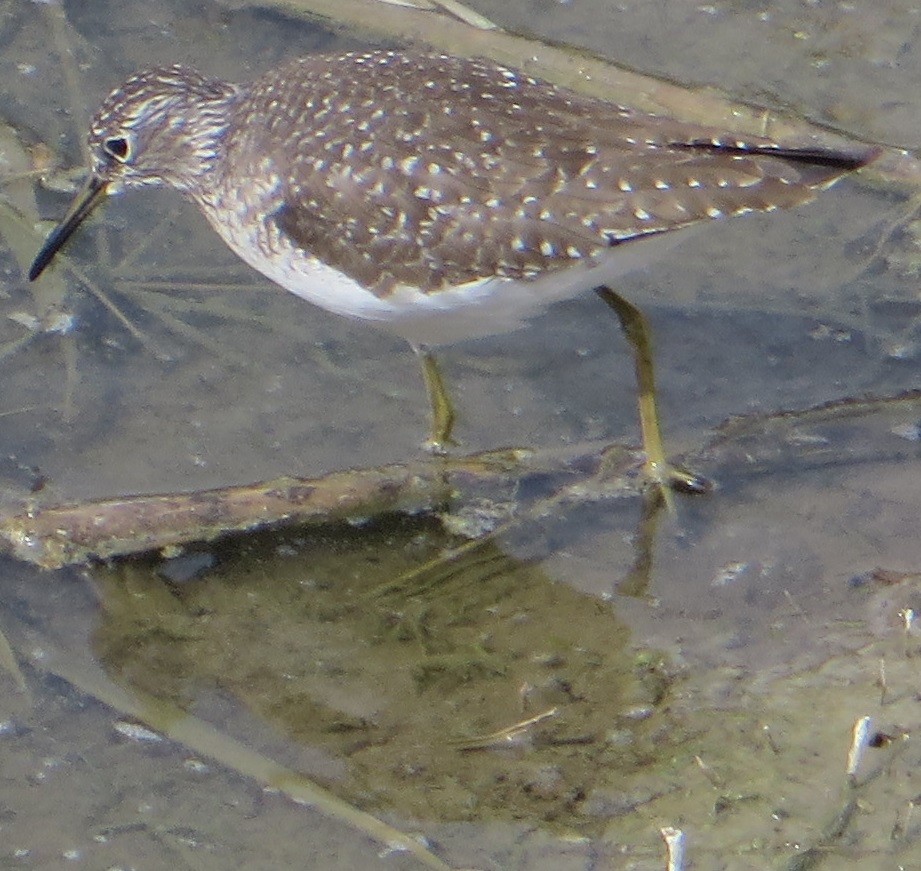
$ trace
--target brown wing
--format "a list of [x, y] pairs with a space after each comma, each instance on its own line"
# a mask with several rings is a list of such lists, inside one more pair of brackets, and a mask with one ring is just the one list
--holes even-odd
[[[401, 282], [435, 292], [444, 287], [494, 275], [523, 279], [597, 255], [614, 244], [724, 216], [786, 207], [804, 202], [862, 159], [826, 152], [781, 151], [769, 140], [739, 138], [579, 96], [486, 61], [382, 53], [301, 60], [255, 83], [249, 103], [264, 107], [272, 139], [285, 145], [271, 152], [282, 178], [282, 203], [271, 219], [300, 246], [384, 296]], [[295, 98], [278, 83], [294, 79], [305, 82]], [[279, 105], [279, 94], [288, 94], [288, 104]]]

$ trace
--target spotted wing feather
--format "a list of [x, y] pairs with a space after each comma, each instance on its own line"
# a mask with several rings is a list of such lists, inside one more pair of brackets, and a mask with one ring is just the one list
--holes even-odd
[[[769, 140], [727, 138], [717, 132], [582, 97], [488, 62], [384, 53], [300, 60], [255, 83], [245, 108], [258, 117], [260, 105], [277, 129], [270, 131], [279, 147], [270, 154], [281, 179], [279, 203], [269, 220], [299, 247], [384, 296], [403, 283], [429, 292], [493, 275], [522, 279], [562, 268], [635, 238], [725, 216], [792, 206], [812, 199], [816, 188], [828, 185], [860, 159], [780, 150]], [[282, 83], [294, 76], [306, 84], [296, 93]], [[289, 100], [279, 113], [278, 99]]]

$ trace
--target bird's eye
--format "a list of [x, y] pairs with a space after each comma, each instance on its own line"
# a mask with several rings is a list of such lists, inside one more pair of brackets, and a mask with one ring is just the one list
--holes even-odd
[[103, 140], [102, 147], [106, 154], [122, 163], [127, 162], [131, 151], [128, 139], [122, 136], [115, 136]]

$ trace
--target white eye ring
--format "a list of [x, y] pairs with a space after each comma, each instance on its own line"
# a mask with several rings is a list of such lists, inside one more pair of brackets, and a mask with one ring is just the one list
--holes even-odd
[[102, 148], [107, 155], [121, 163], [127, 163], [130, 159], [132, 155], [131, 143], [128, 137], [124, 136], [111, 136], [102, 141]]

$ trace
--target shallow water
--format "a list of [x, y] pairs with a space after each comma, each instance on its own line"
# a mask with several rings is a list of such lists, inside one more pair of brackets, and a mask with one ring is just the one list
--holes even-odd
[[[206, 551], [215, 566], [187, 583], [163, 582], [158, 559], [46, 574], [6, 560], [0, 580], [0, 623], [23, 666], [26, 692], [0, 672], [0, 854], [10, 867], [412, 867], [412, 861], [182, 745], [140, 736], [105, 700], [105, 683], [177, 706], [402, 829], [423, 834], [452, 866], [500, 868], [662, 868], [661, 825], [681, 825], [699, 868], [779, 867], [820, 838], [847, 798], [843, 766], [853, 721], [867, 714], [894, 737], [917, 728], [912, 676], [916, 638], [899, 634], [900, 611], [918, 607], [913, 576], [867, 577], [877, 567], [908, 574], [918, 566], [915, 402], [880, 404], [847, 413], [758, 422], [705, 452], [714, 428], [731, 415], [770, 413], [917, 386], [917, 244], [909, 232], [883, 233], [908, 207], [898, 194], [846, 180], [807, 208], [706, 228], [621, 288], [650, 315], [655, 333], [662, 409], [669, 446], [691, 452], [720, 485], [713, 497], [678, 500], [676, 516], [661, 519], [644, 586], [624, 587], [641, 539], [639, 502], [595, 500], [531, 518], [484, 550], [445, 565], [441, 555], [459, 543], [425, 520], [255, 537]], [[69, 335], [42, 334], [5, 358], [0, 457], [11, 499], [43, 484], [34, 498], [50, 502], [125, 493], [191, 489], [404, 460], [417, 455], [428, 413], [412, 354], [389, 338], [308, 307], [239, 265], [193, 211], [167, 191], [116, 197], [67, 252], [84, 276], [60, 267], [46, 283], [29, 286], [12, 258], [4, 254], [6, 314], [64, 308], [77, 318]], [[495, 20], [684, 82], [711, 83], [740, 98], [783, 107], [871, 139], [910, 144], [917, 112], [917, 13], [907, 4], [874, 4], [873, 13], [824, 5], [621, 3], [615, 12], [576, 2], [477, 6]], [[99, 99], [135, 67], [180, 60], [241, 81], [291, 55], [355, 44], [274, 12], [203, 5], [194, 19], [180, 2], [121, 6], [116, 20], [106, 4], [16, 5], [5, 14], [0, 64], [9, 87], [0, 108], [23, 142], [43, 142], [77, 165], [84, 125]], [[619, 332], [592, 298], [559, 305], [525, 331], [449, 349], [443, 359], [459, 408], [464, 451], [516, 444], [554, 448], [635, 436], [632, 366]], [[907, 818], [916, 750], [897, 740], [862, 767], [860, 830], [832, 848], [829, 867], [908, 867], [918, 863], [917, 825]], [[500, 747], [482, 737], [553, 708], [559, 711], [525, 740]], [[41, 215], [60, 215], [68, 195], [40, 192]], [[133, 333], [91, 290], [112, 298], [137, 332]], [[25, 330], [10, 319], [0, 342], [15, 342]], [[880, 705], [880, 661], [889, 687]]]

